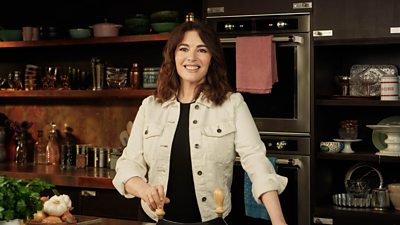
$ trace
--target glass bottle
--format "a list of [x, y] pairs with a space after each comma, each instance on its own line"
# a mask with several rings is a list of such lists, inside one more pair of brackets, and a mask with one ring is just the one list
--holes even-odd
[[13, 79], [14, 86], [14, 90], [23, 90], [23, 85], [21, 79], [21, 72], [19, 71], [15, 71], [14, 74], [14, 81]]
[[46, 145], [43, 134], [43, 130], [38, 130], [37, 137], [37, 141], [35, 142], [34, 153], [34, 163], [37, 164], [45, 164], [47, 163], [46, 152]]
[[61, 147], [61, 164], [62, 168], [67, 169], [75, 167], [76, 163], [76, 139], [74, 135], [72, 133], [73, 129], [66, 124], [65, 125], [64, 133], [65, 135], [65, 140]]
[[46, 146], [46, 160], [47, 164], [58, 165], [59, 165], [60, 161], [60, 149], [59, 144], [57, 138], [56, 124], [55, 123], [51, 123], [51, 129], [49, 133], [49, 138], [48, 142]]
[[15, 161], [17, 165], [23, 165], [27, 164], [27, 149], [25, 135], [23, 132], [22, 134], [18, 135], [17, 138], [16, 156], [16, 157]]
[[132, 66], [130, 74], [130, 84], [132, 89], [139, 89], [140, 87], [141, 80], [141, 76], [140, 72], [139, 65], [138, 63], [133, 63]]

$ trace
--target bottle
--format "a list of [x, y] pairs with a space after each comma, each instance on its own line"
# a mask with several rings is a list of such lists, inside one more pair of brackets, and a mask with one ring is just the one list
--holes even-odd
[[138, 63], [133, 63], [132, 66], [130, 74], [130, 84], [132, 89], [139, 89], [140, 87], [141, 79], [141, 75]]
[[43, 130], [38, 130], [37, 133], [37, 141], [35, 142], [34, 151], [34, 164], [45, 164], [47, 163], [46, 156], [46, 145], [43, 134]]
[[15, 161], [17, 165], [23, 165], [27, 164], [27, 148], [26, 143], [25, 136], [24, 132], [17, 137], [16, 158]]
[[14, 81], [13, 79], [14, 86], [14, 90], [23, 90], [23, 85], [21, 79], [21, 72], [19, 71], [15, 71], [14, 74]]
[[60, 150], [59, 143], [57, 139], [56, 123], [51, 123], [51, 129], [49, 134], [49, 138], [48, 142], [46, 146], [46, 160], [47, 164], [55, 165], [59, 165], [60, 161]]
[[64, 142], [61, 147], [61, 166], [63, 169], [67, 169], [75, 167], [76, 163], [76, 140], [75, 136], [72, 133], [73, 129], [66, 124], [64, 124], [64, 132], [65, 138]]

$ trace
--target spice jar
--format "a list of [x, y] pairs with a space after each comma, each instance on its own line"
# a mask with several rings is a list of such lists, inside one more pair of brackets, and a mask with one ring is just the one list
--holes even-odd
[[340, 121], [339, 134], [340, 139], [351, 140], [357, 139], [358, 133], [358, 121], [356, 120], [342, 120], [344, 121]]

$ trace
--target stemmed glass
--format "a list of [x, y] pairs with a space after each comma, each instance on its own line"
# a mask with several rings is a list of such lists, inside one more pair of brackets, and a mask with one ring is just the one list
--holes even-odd
[[340, 95], [344, 96], [347, 96], [348, 94], [350, 80], [350, 76], [335, 76], [335, 78], [336, 82], [340, 85], [342, 90], [342, 94]]

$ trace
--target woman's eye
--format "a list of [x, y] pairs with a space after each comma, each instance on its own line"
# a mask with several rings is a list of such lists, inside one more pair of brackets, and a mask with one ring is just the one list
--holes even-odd
[[207, 53], [209, 51], [206, 49], [199, 49], [199, 52], [203, 53]]
[[182, 47], [178, 49], [180, 50], [178, 51], [184, 51], [184, 52], [188, 51], [188, 48], [184, 47]]

